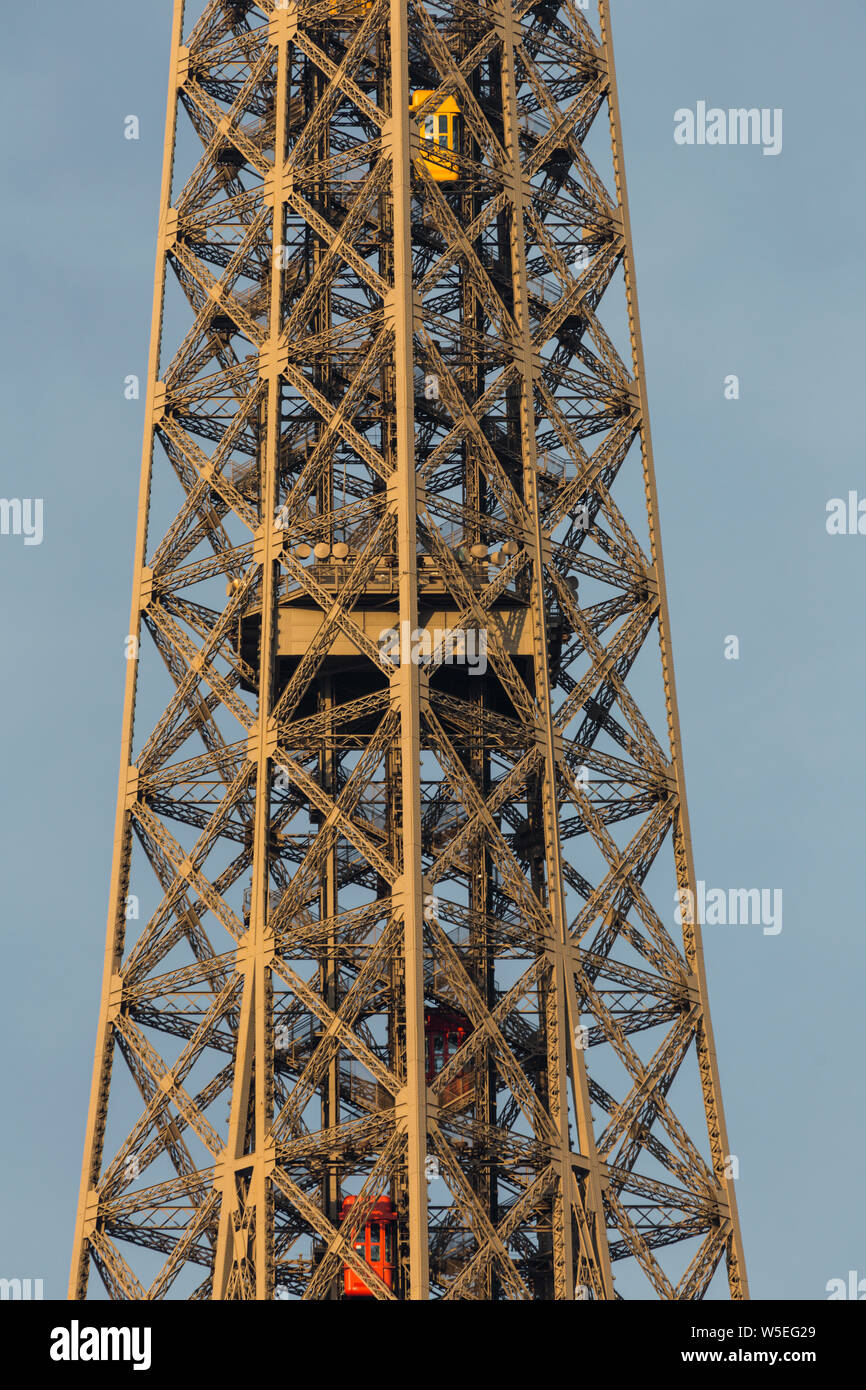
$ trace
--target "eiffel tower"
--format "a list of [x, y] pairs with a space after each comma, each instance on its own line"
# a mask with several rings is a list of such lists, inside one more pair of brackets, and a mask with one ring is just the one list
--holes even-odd
[[70, 1286], [72, 1299], [509, 1300], [748, 1297], [698, 924], [674, 906], [694, 885], [609, 12], [601, 0], [596, 33], [576, 0], [175, 0], [143, 456], [105, 965]]

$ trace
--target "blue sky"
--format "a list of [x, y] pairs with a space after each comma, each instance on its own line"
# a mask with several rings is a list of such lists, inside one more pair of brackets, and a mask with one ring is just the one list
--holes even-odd
[[[748, 926], [706, 928], [705, 943], [713, 1017], [753, 1296], [822, 1300], [828, 1279], [866, 1273], [866, 1221], [858, 1172], [863, 1145], [863, 697], [863, 582], [866, 536], [828, 536], [826, 502], [866, 488], [859, 406], [863, 395], [863, 60], [866, 14], [859, 2], [614, 0], [614, 32], [696, 869], [707, 885], [781, 888], [784, 929], [774, 937]], [[44, 1278], [46, 1297], [65, 1296], [101, 975], [141, 441], [142, 403], [124, 400], [124, 377], [146, 371], [171, 6], [168, 0], [90, 0], [84, 10], [51, 0], [7, 14], [2, 62], [7, 206], [0, 228], [7, 328], [0, 381], [5, 420], [2, 495], [45, 499], [43, 544], [0, 535], [2, 706], [3, 1037], [0, 1276]], [[754, 147], [679, 146], [674, 142], [674, 111], [707, 106], [783, 108], [783, 151], [771, 159]], [[140, 117], [140, 141], [123, 139], [125, 115]], [[739, 375], [740, 400], [724, 399], [724, 378]], [[726, 636], [739, 636], [740, 660], [724, 660]]]

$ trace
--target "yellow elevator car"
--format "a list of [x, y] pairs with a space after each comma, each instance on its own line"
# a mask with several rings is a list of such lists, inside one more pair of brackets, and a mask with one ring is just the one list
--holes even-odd
[[[428, 171], [435, 180], [441, 182], [458, 180], [458, 171], [456, 162], [448, 153], [455, 151], [457, 144], [457, 131], [459, 116], [459, 107], [455, 98], [450, 96], [445, 98], [435, 110], [425, 116], [420, 125], [420, 134], [424, 163]], [[429, 90], [419, 90], [412, 94], [411, 109], [416, 110], [435, 94]]]

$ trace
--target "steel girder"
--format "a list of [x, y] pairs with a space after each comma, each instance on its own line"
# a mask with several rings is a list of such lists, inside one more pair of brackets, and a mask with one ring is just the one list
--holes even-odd
[[[673, 927], [672, 890], [694, 888], [608, 9], [603, 0], [599, 39], [576, 4], [397, 0], [176, 1], [108, 942], [69, 1296], [84, 1299], [93, 1266], [111, 1298], [339, 1299], [348, 1268], [380, 1299], [701, 1298], [724, 1268], [733, 1298], [747, 1291], [697, 923]], [[398, 1211], [394, 1270], [376, 1273], [354, 1247], [381, 1194]], [[431, 1020], [452, 1017], [463, 1029], [443, 1066], [431, 1062]], [[455, 138], [437, 154], [425, 125], [451, 97]], [[610, 139], [607, 184], [589, 156]], [[382, 631], [406, 637], [394, 663]]]

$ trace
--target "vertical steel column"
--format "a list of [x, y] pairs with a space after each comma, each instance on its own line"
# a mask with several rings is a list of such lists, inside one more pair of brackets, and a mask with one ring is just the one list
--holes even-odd
[[[244, 1247], [253, 1265], [252, 1287], [257, 1301], [273, 1298], [273, 1236], [271, 1175], [275, 1165], [275, 1146], [272, 1132], [274, 1039], [272, 968], [275, 938], [269, 923], [269, 861], [271, 769], [278, 736], [271, 717], [273, 705], [279, 557], [283, 535], [276, 524], [280, 418], [279, 344], [282, 327], [282, 250], [285, 210], [285, 168], [288, 107], [288, 14], [277, 12], [270, 38], [277, 48], [276, 119], [273, 174], [264, 182], [263, 199], [271, 207], [272, 249], [268, 339], [259, 364], [259, 375], [267, 381], [267, 411], [265, 449], [261, 473], [262, 522], [256, 537], [256, 558], [261, 564], [262, 603], [257, 718], [249, 737], [248, 756], [257, 763], [251, 910], [247, 939], [238, 946], [237, 969], [245, 975], [228, 1144], [224, 1164], [215, 1177], [223, 1192], [212, 1297], [224, 1299], [230, 1291], [232, 1266], [243, 1262]], [[250, 1096], [253, 1084], [252, 1151], [244, 1153]], [[241, 1174], [249, 1175], [243, 1201], [239, 1201], [237, 1186]]]
[[553, 1234], [558, 1268], [557, 1299], [574, 1299], [575, 1291], [572, 1273], [574, 1266], [571, 1211], [576, 1193], [569, 1135], [567, 1081], [569, 1073], [580, 1155], [587, 1160], [587, 1203], [594, 1228], [595, 1252], [604, 1298], [614, 1297], [601, 1194], [601, 1172], [595, 1143], [583, 1051], [577, 1047], [577, 1030], [580, 1023], [569, 956], [557, 794], [557, 741], [552, 708], [543, 575], [547, 552], [539, 507], [536, 455], [534, 386], [535, 361], [529, 320], [528, 287], [524, 235], [524, 197], [516, 97], [514, 22], [510, 0], [504, 0], [502, 85], [505, 144], [511, 160], [512, 186], [511, 248], [514, 313], [520, 339], [518, 346], [522, 376], [520, 403], [523, 468], [523, 493], [531, 530], [525, 541], [533, 557], [531, 582], [534, 649], [535, 698], [541, 712], [535, 734], [543, 754], [542, 796], [548, 909], [552, 918], [553, 936], [550, 946], [553, 970], [557, 1072], [550, 1089], [554, 1119], [560, 1130], [560, 1229]]
[[[674, 845], [678, 890], [691, 890], [691, 902], [696, 903], [694, 862], [688, 815], [680, 728], [670, 638], [670, 622], [663, 563], [656, 482], [646, 386], [645, 367], [634, 268], [634, 258], [622, 143], [622, 132], [612, 39], [609, 0], [599, 0], [600, 32], [609, 85], [609, 111], [615, 186], [623, 224], [625, 286], [634, 374], [641, 406], [641, 444], [651, 549], [659, 598], [658, 626], [672, 764], [675, 772], [678, 806], [674, 827]], [[729, 1223], [728, 1279], [732, 1299], [749, 1299], [743, 1246], [733, 1179], [727, 1172], [729, 1149], [717, 1060], [710, 1016], [700, 924], [683, 922], [685, 953], [696, 978], [701, 1007], [701, 1020], [696, 1041], [714, 1171], [720, 1190], [720, 1210]]]
[[116, 974], [121, 964], [125, 934], [125, 913], [131, 852], [130, 806], [135, 799], [137, 776], [132, 763], [135, 711], [149, 513], [157, 405], [156, 384], [159, 376], [167, 253], [170, 245], [169, 220], [182, 58], [181, 49], [185, 0], [175, 0], [171, 36], [170, 64], [146, 396], [144, 431], [129, 634], [134, 641], [134, 656], [127, 659], [122, 728], [119, 781], [100, 1010], [69, 1285], [69, 1299], [86, 1298], [89, 1267], [86, 1242], [93, 1229], [95, 1196], [92, 1192], [101, 1164], [114, 1043], [112, 1026], [120, 1007], [121, 982]]
[[[410, 1262], [409, 1297], [415, 1301], [429, 1298], [429, 1266], [426, 1161], [427, 1143], [427, 1103], [424, 1020], [423, 892], [421, 850], [420, 726], [421, 670], [403, 655], [391, 688], [400, 711], [400, 766], [403, 838], [402, 875], [397, 884], [404, 931], [404, 975], [406, 1031], [406, 1087], [397, 1121], [406, 1126]], [[391, 0], [390, 45], [391, 108], [388, 135], [392, 161], [394, 280], [387, 311], [393, 324], [397, 467], [389, 485], [389, 501], [397, 520], [399, 632], [414, 631], [418, 625], [417, 568], [417, 497], [414, 451], [413, 331], [414, 299], [412, 268], [407, 0]]]

